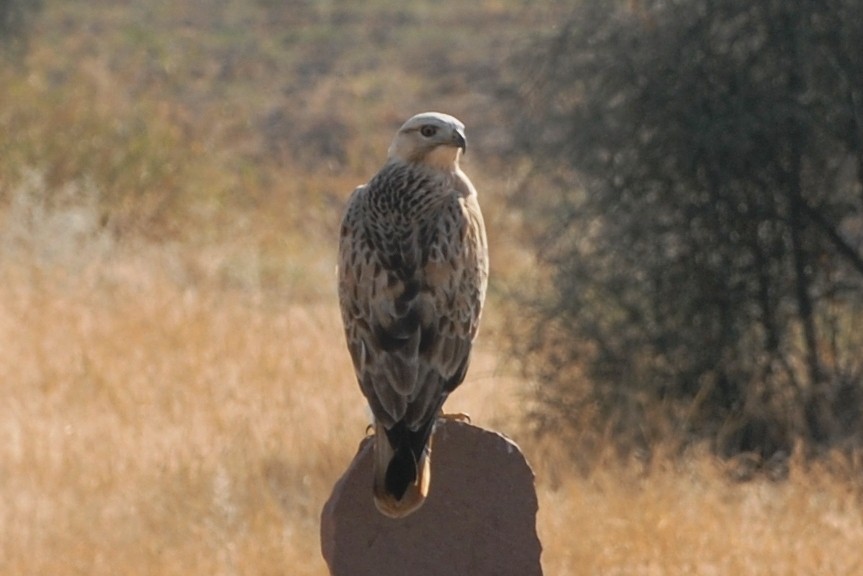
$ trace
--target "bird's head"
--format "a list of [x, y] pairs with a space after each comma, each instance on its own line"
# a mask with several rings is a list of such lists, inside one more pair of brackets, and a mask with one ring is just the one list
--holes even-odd
[[426, 164], [435, 168], [452, 171], [456, 170], [461, 153], [466, 150], [466, 141], [463, 123], [451, 116], [435, 112], [426, 112], [414, 116], [404, 123], [396, 134], [388, 151], [389, 158], [405, 162]]

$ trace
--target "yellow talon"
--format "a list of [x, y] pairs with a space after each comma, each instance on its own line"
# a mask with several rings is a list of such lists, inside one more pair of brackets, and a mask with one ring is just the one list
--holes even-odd
[[451, 413], [444, 413], [442, 410], [438, 417], [440, 419], [460, 422], [468, 424], [472, 423], [471, 422], [471, 418], [469, 414], [461, 412]]

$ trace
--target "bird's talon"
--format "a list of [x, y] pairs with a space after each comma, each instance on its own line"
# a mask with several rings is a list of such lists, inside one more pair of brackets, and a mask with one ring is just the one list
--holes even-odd
[[463, 412], [451, 413], [447, 413], [441, 412], [438, 417], [439, 419], [460, 422], [468, 424], [472, 422], [471, 418], [469, 414]]

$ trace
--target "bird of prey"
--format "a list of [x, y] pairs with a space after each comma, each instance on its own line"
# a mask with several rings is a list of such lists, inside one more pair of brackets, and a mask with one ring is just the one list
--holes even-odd
[[394, 519], [410, 514], [422, 505], [429, 491], [431, 437], [446, 398], [463, 381], [468, 368], [472, 344], [477, 332], [488, 280], [487, 240], [476, 190], [459, 166], [460, 155], [467, 149], [463, 123], [450, 115], [432, 112], [415, 115], [400, 127], [389, 147], [387, 162], [368, 183], [355, 189], [349, 199], [340, 230], [338, 290], [346, 338], [358, 382], [375, 418], [373, 495], [378, 511]]

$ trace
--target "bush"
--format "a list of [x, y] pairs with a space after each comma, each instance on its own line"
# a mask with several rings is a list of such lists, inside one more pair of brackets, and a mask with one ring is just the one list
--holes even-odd
[[26, 41], [29, 29], [29, 25], [33, 15], [41, 6], [41, 0], [0, 0], [0, 52], [4, 48], [14, 55], [20, 55], [26, 46]]
[[537, 167], [533, 186], [552, 187], [561, 193], [543, 217], [543, 232], [536, 237], [542, 260], [553, 270], [553, 288], [537, 308], [526, 369], [539, 383], [538, 423], [559, 430], [561, 423], [581, 431], [574, 447], [590, 446], [597, 437], [612, 437], [624, 448], [650, 448], [656, 439], [672, 439], [683, 444], [706, 437], [721, 454], [753, 451], [767, 457], [802, 439], [811, 446], [860, 441], [863, 421], [851, 406], [863, 399], [863, 364], [858, 326], [863, 322], [863, 81], [859, 3], [849, 0], [820, 3], [779, 0], [751, 4], [734, 0], [653, 1], [626, 3], [586, 1], [559, 35], [544, 42], [527, 60], [535, 81], [522, 95], [526, 121], [518, 128], [524, 141], [534, 142]]

